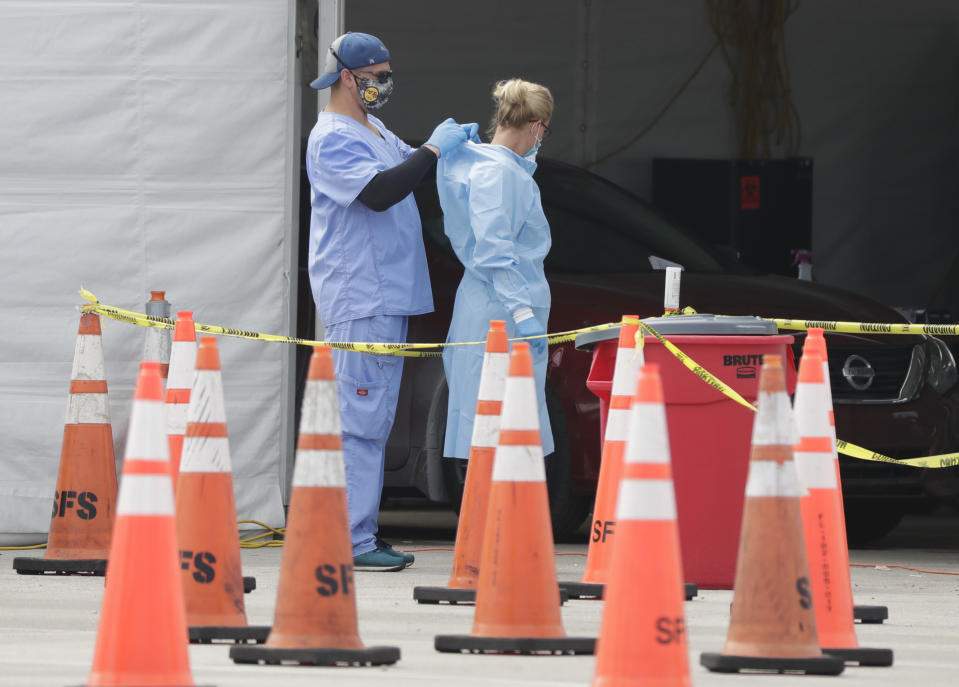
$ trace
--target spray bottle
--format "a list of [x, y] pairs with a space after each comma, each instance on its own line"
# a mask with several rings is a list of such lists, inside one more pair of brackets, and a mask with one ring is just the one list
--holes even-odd
[[792, 265], [798, 267], [798, 279], [808, 281], [812, 281], [812, 252], [808, 249], [793, 249], [790, 251], [794, 258]]

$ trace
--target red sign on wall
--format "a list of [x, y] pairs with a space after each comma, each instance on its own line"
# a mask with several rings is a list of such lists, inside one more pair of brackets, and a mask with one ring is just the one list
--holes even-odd
[[760, 210], [760, 176], [741, 176], [741, 210]]

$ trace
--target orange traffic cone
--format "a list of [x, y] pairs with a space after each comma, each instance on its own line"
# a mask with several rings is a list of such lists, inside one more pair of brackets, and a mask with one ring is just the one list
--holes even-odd
[[[826, 392], [826, 402], [829, 414], [829, 418], [833, 456], [835, 461], [837, 477], [840, 471], [836, 443], [835, 421], [832, 404], [831, 383], [828, 361], [827, 348], [823, 328], [809, 328], [803, 347], [804, 352], [816, 353], [821, 356], [823, 367], [823, 374]], [[853, 605], [853, 618], [865, 624], [880, 624], [888, 618], [888, 607], [881, 605]], [[845, 534], [846, 530], [841, 487], [838, 494], [842, 522], [843, 540], [845, 546]]]
[[848, 552], [842, 520], [839, 479], [827, 405], [827, 390], [824, 379], [822, 361], [819, 355], [806, 351], [801, 358], [794, 404], [799, 443], [794, 448], [797, 472], [805, 493], [800, 499], [814, 608], [820, 643], [825, 652], [865, 666], [891, 666], [893, 661], [892, 650], [860, 648], [855, 634]]
[[192, 686], [182, 588], [177, 563], [177, 547], [172, 486], [170, 481], [161, 380], [158, 361], [145, 361], [141, 364], [135, 392], [117, 507], [117, 519], [110, 551], [110, 568], [102, 602], [96, 646], [88, 687], [145, 685]]
[[443, 601], [458, 603], [475, 601], [489, 496], [491, 475], [499, 430], [501, 409], [509, 363], [509, 345], [504, 321], [492, 319], [488, 333], [480, 380], [478, 399], [472, 433], [471, 446], [458, 522], [451, 575], [447, 587], [414, 586], [413, 597], [420, 603], [436, 603]]
[[[148, 327], [146, 333], [144, 341], [143, 360], [152, 360], [160, 362], [160, 375], [164, 382], [167, 380], [171, 358], [171, 344], [170, 331], [162, 327]], [[151, 291], [151, 298], [146, 304], [146, 314], [151, 317], [160, 318], [170, 318], [170, 303], [165, 300], [165, 291]]]
[[538, 411], [532, 361], [527, 343], [516, 343], [513, 348], [503, 402], [501, 424], [492, 474], [487, 519], [485, 527], [472, 635], [437, 635], [433, 644], [438, 651], [452, 652], [593, 654], [595, 639], [567, 637], [562, 626], [543, 456], [538, 425]]
[[609, 577], [600, 635], [597, 641], [597, 658], [593, 687], [620, 687], [647, 685], [682, 687], [690, 685], [682, 592], [682, 575], [674, 488], [672, 480], [664, 402], [658, 364], [648, 364], [640, 370], [635, 400], [630, 410], [627, 444], [615, 513], [617, 535], [611, 546]]
[[835, 675], [844, 671], [843, 659], [823, 654], [819, 645], [803, 536], [799, 499], [802, 490], [793, 460], [794, 430], [781, 355], [765, 355], [759, 381], [758, 411], [754, 420], [751, 451], [729, 629], [723, 653], [703, 653], [700, 662], [711, 671], [724, 672], [759, 670]]
[[357, 613], [337, 395], [331, 354], [328, 348], [316, 346], [311, 359], [303, 401], [287, 526], [281, 564], [274, 624], [265, 646], [240, 645], [231, 647], [230, 656], [237, 663], [267, 663], [383, 665], [395, 663], [401, 655], [397, 647], [365, 647], [358, 635]]
[[264, 642], [270, 630], [267, 626], [248, 626], [243, 599], [244, 584], [242, 575], [231, 463], [218, 352], [215, 337], [203, 337], [196, 355], [196, 375], [189, 407], [179, 485], [176, 495], [177, 532], [180, 551], [180, 563], [190, 641], [196, 643], [208, 643], [218, 640]]
[[174, 330], [166, 392], [167, 427], [170, 455], [171, 474], [175, 493], [177, 487], [183, 444], [188, 420], [187, 416], [191, 390], [194, 381], [197, 350], [196, 335], [192, 311], [178, 311], [176, 324]]
[[63, 573], [83, 573], [104, 574], [113, 526], [117, 491], [117, 479], [101, 338], [100, 318], [96, 313], [83, 313], [80, 319], [72, 372], [67, 413], [47, 547], [44, 557], [16, 557], [12, 565], [18, 574]]

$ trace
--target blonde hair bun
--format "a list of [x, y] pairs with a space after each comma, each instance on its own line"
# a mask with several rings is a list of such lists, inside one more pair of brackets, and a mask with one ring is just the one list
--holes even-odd
[[554, 99], [548, 88], [539, 84], [518, 78], [514, 78], [497, 82], [491, 95], [496, 105], [496, 110], [490, 128], [491, 137], [498, 127], [509, 128], [519, 128], [531, 121], [541, 120], [546, 123], [551, 120], [554, 107]]

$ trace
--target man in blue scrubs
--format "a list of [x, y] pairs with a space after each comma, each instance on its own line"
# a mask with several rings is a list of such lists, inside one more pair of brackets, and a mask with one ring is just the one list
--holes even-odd
[[[324, 73], [310, 85], [317, 89], [331, 88], [330, 100], [310, 134], [305, 165], [312, 186], [309, 273], [314, 300], [328, 341], [401, 342], [406, 340], [408, 317], [434, 310], [419, 216], [411, 191], [440, 158], [475, 133], [476, 125], [460, 125], [449, 119], [440, 124], [424, 146], [415, 150], [396, 137], [379, 119], [369, 114], [384, 105], [393, 88], [389, 52], [379, 39], [364, 33], [347, 33], [333, 41], [325, 58]], [[338, 387], [348, 504], [355, 570], [401, 570], [413, 562], [413, 554], [401, 554], [377, 537], [377, 517], [383, 483], [385, 446], [394, 418], [402, 372], [402, 357], [332, 350]]]

